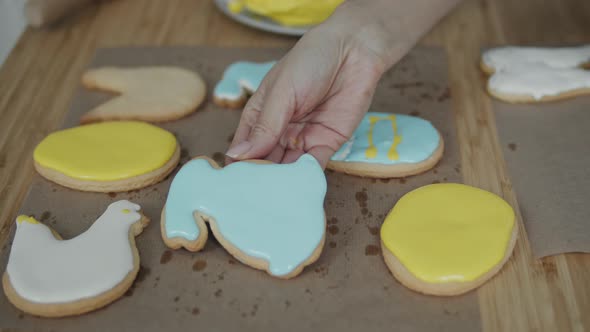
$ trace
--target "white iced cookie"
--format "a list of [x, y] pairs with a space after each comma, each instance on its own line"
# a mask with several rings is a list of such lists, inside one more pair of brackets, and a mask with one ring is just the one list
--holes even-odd
[[139, 257], [135, 242], [135, 236], [139, 235], [149, 222], [147, 218], [140, 213], [140, 205], [123, 200], [110, 204], [104, 213], [88, 230], [72, 239], [64, 240], [54, 231], [45, 225], [28, 216], [19, 216], [16, 221], [17, 227], [9, 258], [7, 268], [2, 280], [4, 291], [9, 301], [22, 311], [35, 315], [47, 317], [60, 317], [80, 314], [100, 308], [114, 301], [125, 293], [132, 284], [139, 270]]
[[175, 120], [183, 117], [195, 111], [205, 98], [206, 94], [206, 86], [201, 77], [193, 71], [178, 67], [166, 66], [155, 66], [153, 67], [121, 68], [115, 67], [104, 67], [90, 70], [83, 74], [82, 81], [83, 85], [88, 88], [109, 91], [120, 95], [92, 109], [81, 117], [81, 123], [85, 123], [112, 120], [138, 120], [152, 122], [158, 122]]
[[491, 49], [482, 54], [481, 66], [484, 71], [491, 75], [488, 81], [487, 89], [490, 94], [499, 99], [510, 102], [532, 102], [556, 100], [590, 93], [590, 71], [584, 69], [590, 62], [590, 45], [576, 47], [554, 48], [524, 47], [506, 47]]

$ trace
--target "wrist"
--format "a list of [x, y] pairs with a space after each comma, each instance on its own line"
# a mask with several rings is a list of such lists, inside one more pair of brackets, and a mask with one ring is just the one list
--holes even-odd
[[461, 0], [415, 0], [411, 1], [401, 0], [347, 0], [338, 7], [333, 14], [323, 25], [330, 29], [343, 40], [359, 46], [369, 51], [379, 58], [386, 70], [402, 58], [419, 40], [425, 34]]
[[384, 71], [388, 69], [409, 51], [416, 41], [407, 34], [400, 33], [404, 30], [404, 22], [396, 19], [383, 19], [390, 16], [382, 14], [383, 7], [382, 0], [372, 0], [371, 5], [367, 5], [367, 1], [359, 1], [349, 0], [340, 5], [330, 18], [317, 28], [329, 30], [329, 34], [340, 39], [345, 46], [362, 52], [371, 56]]

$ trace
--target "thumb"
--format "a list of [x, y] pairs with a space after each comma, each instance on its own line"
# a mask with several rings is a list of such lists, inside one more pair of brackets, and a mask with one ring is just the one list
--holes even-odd
[[[269, 155], [277, 145], [291, 118], [294, 113], [294, 99], [293, 95], [288, 88], [280, 89], [281, 83], [275, 85], [270, 89], [265, 89], [261, 102], [259, 102], [259, 96], [253, 95], [251, 99], [247, 104], [243, 112], [253, 113], [258, 115], [253, 117], [255, 120], [250, 127], [250, 131], [246, 139], [228, 150], [227, 155], [232, 158], [240, 160], [249, 159], [263, 159]], [[255, 108], [260, 104], [260, 109]]]

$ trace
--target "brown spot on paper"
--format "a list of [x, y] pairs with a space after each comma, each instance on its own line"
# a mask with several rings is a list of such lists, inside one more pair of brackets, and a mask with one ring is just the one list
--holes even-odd
[[510, 143], [509, 142], [508, 147], [511, 151], [516, 151], [517, 148], [517, 144], [515, 143]]
[[335, 225], [332, 225], [328, 226], [328, 232], [332, 235], [336, 235], [339, 231], [339, 227]]
[[47, 211], [44, 211], [41, 216], [40, 219], [40, 221], [45, 223], [46, 222], [51, 218], [51, 212]]
[[370, 234], [375, 235], [375, 236], [379, 234], [379, 232], [380, 228], [377, 226], [367, 226], [368, 230], [369, 230]]
[[451, 92], [449, 87], [446, 87], [441, 94], [441, 95], [438, 96], [437, 101], [439, 102], [443, 102], [447, 100], [451, 97]]
[[163, 252], [160, 258], [160, 264], [165, 264], [169, 262], [172, 258], [173, 254], [171, 250], [167, 250]]
[[363, 208], [367, 206], [367, 204], [368, 196], [366, 192], [366, 188], [362, 190], [364, 191], [359, 191], [355, 194], [355, 198], [361, 208]]
[[365, 248], [365, 255], [368, 256], [373, 256], [378, 255], [380, 250], [378, 246], [374, 245], [367, 245]]
[[205, 269], [207, 265], [207, 262], [203, 260], [197, 260], [193, 265], [192, 267], [193, 271], [201, 271]]

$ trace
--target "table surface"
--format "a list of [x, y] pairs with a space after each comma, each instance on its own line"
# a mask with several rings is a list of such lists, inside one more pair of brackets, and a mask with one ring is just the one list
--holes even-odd
[[[67, 110], [83, 69], [90, 61], [97, 48], [140, 45], [160, 46], [189, 45], [263, 47], [292, 45], [297, 39], [257, 31], [230, 21], [214, 8], [212, 0], [127, 0], [100, 2], [85, 9], [57, 25], [45, 30], [27, 29], [0, 71], [0, 244], [5, 242], [13, 220], [31, 182], [33, 171], [31, 152], [40, 140], [59, 126]], [[507, 44], [570, 44], [590, 42], [590, 0], [553, 1], [547, 0], [467, 0], [425, 36], [419, 44], [445, 47], [449, 57], [449, 69], [453, 104], [461, 146], [462, 170], [465, 183], [483, 188], [500, 195], [516, 208], [518, 203], [509, 178], [499, 144], [490, 99], [482, 88], [484, 78], [477, 66], [482, 46]], [[484, 331], [583, 331], [590, 328], [590, 254], [566, 254], [535, 260], [531, 253], [521, 216], [517, 211], [520, 236], [513, 256], [497, 276], [477, 290]]]

